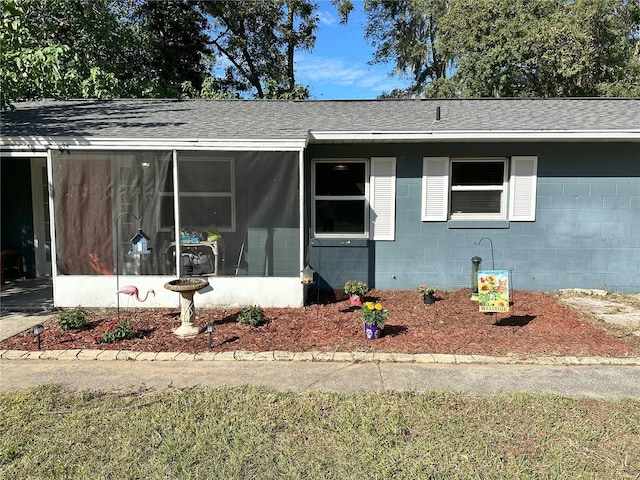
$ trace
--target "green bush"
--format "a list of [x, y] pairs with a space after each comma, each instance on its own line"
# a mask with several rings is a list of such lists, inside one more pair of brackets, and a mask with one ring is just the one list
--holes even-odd
[[131, 327], [129, 318], [126, 319], [113, 319], [105, 324], [105, 329], [102, 334], [97, 340], [100, 343], [115, 343], [135, 337], [135, 330]]
[[247, 307], [243, 308], [237, 315], [236, 319], [238, 323], [246, 324], [255, 327], [259, 326], [263, 322], [264, 316], [263, 309], [256, 305], [257, 306]]
[[77, 307], [73, 309], [61, 312], [57, 315], [58, 317], [58, 323], [61, 329], [65, 331], [72, 330], [76, 330], [84, 327], [87, 325], [86, 314], [85, 310], [80, 307]]

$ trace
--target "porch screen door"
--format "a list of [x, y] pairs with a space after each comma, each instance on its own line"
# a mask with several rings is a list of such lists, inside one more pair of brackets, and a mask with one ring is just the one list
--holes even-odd
[[36, 277], [50, 276], [52, 271], [51, 260], [51, 240], [48, 181], [47, 173], [46, 158], [42, 157], [31, 158], [31, 179], [33, 214], [33, 225], [35, 257]]

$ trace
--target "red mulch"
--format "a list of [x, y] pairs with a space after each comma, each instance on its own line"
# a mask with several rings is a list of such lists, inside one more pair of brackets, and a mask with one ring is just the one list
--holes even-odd
[[[55, 319], [45, 323], [41, 341], [41, 349], [109, 349], [158, 352], [254, 351], [358, 351], [502, 355], [517, 354], [596, 356], [621, 356], [638, 355], [640, 349], [629, 341], [609, 335], [606, 331], [569, 308], [561, 305], [553, 295], [536, 292], [513, 291], [511, 313], [487, 314], [478, 312], [478, 303], [470, 301], [468, 289], [438, 292], [434, 305], [424, 305], [420, 295], [411, 291], [370, 291], [366, 299], [380, 301], [389, 313], [382, 337], [376, 340], [365, 339], [358, 308], [349, 306], [346, 296], [341, 292], [323, 296], [319, 303], [303, 308], [264, 308], [266, 323], [257, 328], [236, 323], [235, 315], [240, 309], [198, 309], [196, 296], [197, 323], [202, 326], [214, 322], [213, 349], [209, 350], [207, 333], [188, 339], [178, 338], [171, 332], [180, 325], [179, 309], [155, 309], [120, 311], [120, 318], [130, 317], [137, 334], [136, 338], [115, 344], [96, 344], [94, 337], [101, 334], [104, 323], [116, 316], [113, 310], [91, 310], [89, 327], [79, 331], [62, 332]], [[36, 348], [33, 333], [27, 332], [0, 343], [0, 349], [32, 350]]]

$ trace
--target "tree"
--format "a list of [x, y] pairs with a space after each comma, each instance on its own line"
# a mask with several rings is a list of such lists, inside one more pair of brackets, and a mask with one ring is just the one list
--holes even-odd
[[132, 15], [140, 51], [135, 75], [146, 80], [152, 96], [169, 97], [178, 97], [183, 82], [188, 82], [196, 89], [201, 89], [212, 63], [212, 52], [206, 32], [208, 22], [205, 16], [195, 3], [184, 0], [178, 1], [157, 1], [147, 0], [135, 5]]
[[60, 71], [61, 57], [67, 53], [69, 47], [52, 42], [42, 44], [36, 40], [25, 25], [25, 11], [13, 0], [6, 0], [3, 4], [2, 29], [0, 31], [0, 44], [2, 48], [0, 55], [1, 84], [0, 99], [0, 106], [3, 110], [12, 106], [14, 100], [46, 91], [53, 88], [61, 82], [62, 76]]
[[448, 12], [440, 21], [438, 46], [445, 55], [457, 59], [457, 68], [454, 79], [462, 86], [462, 94], [472, 96], [538, 96], [542, 97], [563, 96], [597, 96], [605, 94], [640, 95], [638, 68], [638, 0], [536, 0], [450, 0]]
[[119, 0], [5, 0], [3, 7], [2, 31], [0, 35], [2, 46], [2, 108], [16, 100], [42, 98], [176, 97], [180, 95], [182, 83], [186, 81], [200, 89], [209, 65], [211, 52], [205, 31], [207, 20], [194, 2], [187, 1]]
[[226, 64], [223, 75], [218, 79], [222, 87], [242, 95], [251, 92], [257, 98], [278, 97], [309, 98], [308, 88], [295, 84], [294, 55], [296, 50], [311, 50], [314, 46], [318, 19], [314, 12], [317, 6], [308, 0], [254, 0], [226, 1], [204, 2], [203, 7], [212, 19], [212, 44], [220, 58], [224, 58]]
[[395, 62], [395, 74], [403, 74], [412, 78], [412, 84], [405, 90], [397, 90], [387, 95], [393, 97], [420, 96], [452, 96], [454, 91], [453, 86], [447, 78], [452, 62], [440, 52], [437, 45], [439, 21], [446, 11], [447, 0], [365, 0], [364, 7], [367, 17], [365, 36], [376, 49], [371, 63], [380, 63]]

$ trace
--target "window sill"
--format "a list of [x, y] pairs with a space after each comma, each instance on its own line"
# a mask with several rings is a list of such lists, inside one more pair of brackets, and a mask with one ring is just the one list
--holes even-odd
[[369, 240], [364, 238], [336, 238], [318, 237], [314, 237], [310, 239], [310, 245], [313, 247], [319, 246], [324, 247], [367, 247]]
[[510, 229], [510, 222], [507, 220], [449, 220], [447, 224], [448, 229]]

